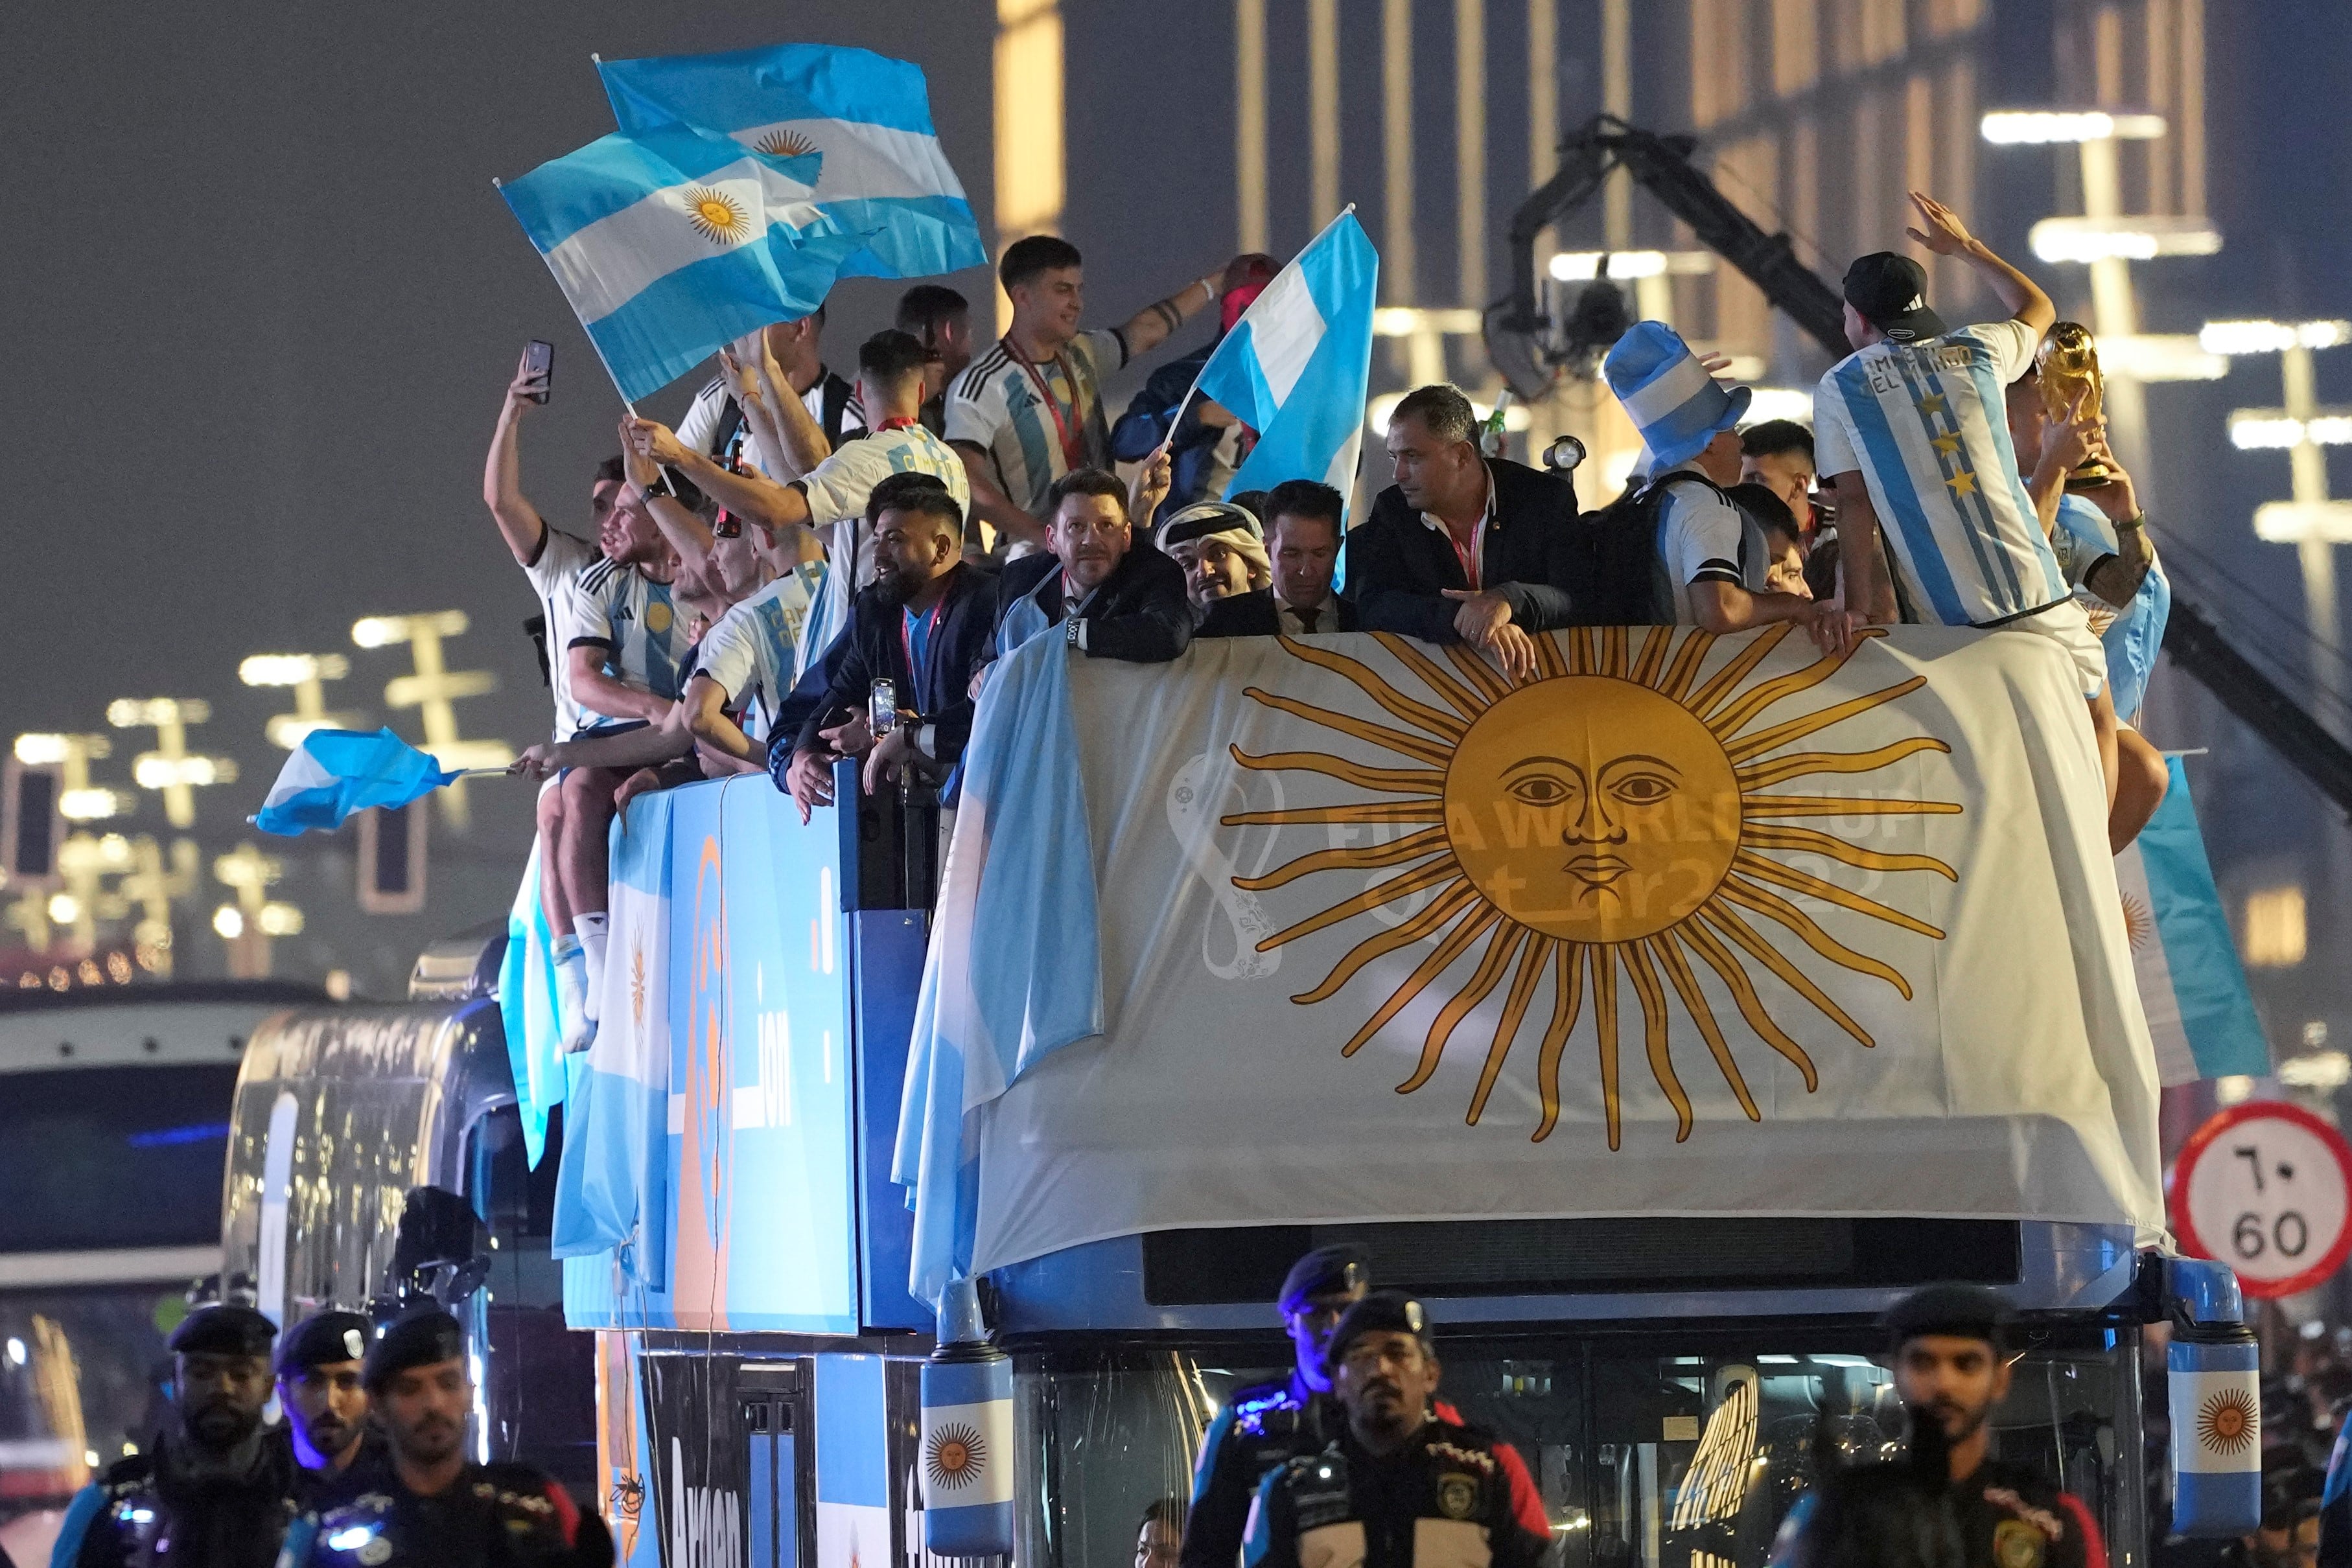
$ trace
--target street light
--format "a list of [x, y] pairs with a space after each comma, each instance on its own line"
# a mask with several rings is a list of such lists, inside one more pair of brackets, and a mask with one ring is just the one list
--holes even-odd
[[2000, 145], [2078, 143], [2111, 140], [2153, 140], [2163, 136], [2168, 129], [2163, 116], [2155, 113], [2050, 110], [1999, 110], [1983, 114], [1979, 129], [1985, 141]]
[[239, 664], [239, 679], [251, 687], [289, 687], [293, 689], [295, 712], [269, 717], [265, 733], [271, 743], [289, 751], [299, 746], [304, 737], [320, 728], [357, 727], [355, 714], [331, 713], [324, 709], [323, 683], [346, 677], [351, 665], [347, 657], [340, 653], [312, 654], [263, 654], [250, 655]]
[[2107, 219], [2083, 217], [2050, 217], [2032, 225], [2028, 240], [2035, 256], [2043, 262], [2089, 264], [2110, 258], [2145, 260], [2165, 256], [2207, 256], [2220, 252], [2223, 237], [2206, 219], [2148, 215]]

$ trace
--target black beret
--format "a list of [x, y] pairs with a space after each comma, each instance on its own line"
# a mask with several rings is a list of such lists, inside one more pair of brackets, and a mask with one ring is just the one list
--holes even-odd
[[174, 1354], [208, 1354], [239, 1355], [267, 1355], [277, 1331], [275, 1325], [258, 1311], [246, 1306], [215, 1303], [192, 1311], [168, 1339], [168, 1349]]
[[1349, 1291], [1370, 1283], [1369, 1255], [1364, 1248], [1351, 1242], [1316, 1248], [1297, 1259], [1286, 1274], [1277, 1300], [1279, 1310], [1287, 1315], [1308, 1298], [1322, 1294]]
[[286, 1333], [278, 1349], [277, 1368], [281, 1373], [294, 1372], [321, 1364], [363, 1361], [373, 1332], [371, 1321], [362, 1313], [329, 1309], [314, 1313]]
[[1883, 1322], [1894, 1348], [1919, 1335], [1933, 1334], [1983, 1340], [1999, 1351], [2006, 1348], [2006, 1330], [2013, 1315], [2008, 1302], [2000, 1293], [1979, 1285], [1949, 1283], [1927, 1286], [1896, 1301], [1885, 1314]]
[[436, 1308], [415, 1311], [393, 1322], [371, 1346], [366, 1356], [362, 1375], [364, 1385], [373, 1391], [404, 1370], [466, 1358], [467, 1345], [464, 1330], [455, 1317]]
[[1427, 1349], [1432, 1340], [1427, 1316], [1420, 1301], [1400, 1291], [1374, 1291], [1349, 1307], [1337, 1324], [1326, 1352], [1327, 1365], [1336, 1368], [1344, 1358], [1348, 1347], [1354, 1338], [1371, 1332], [1394, 1332], [1411, 1333]]
[[1257, 517], [1244, 508], [1223, 502], [1203, 501], [1183, 507], [1160, 526], [1158, 543], [1163, 550], [1177, 543], [1192, 541], [1213, 533], [1229, 532], [1262, 539], [1264, 530]]

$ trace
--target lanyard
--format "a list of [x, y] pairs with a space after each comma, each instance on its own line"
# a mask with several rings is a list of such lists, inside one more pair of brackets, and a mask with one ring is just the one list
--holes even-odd
[[900, 629], [903, 651], [916, 702], [919, 706], [924, 700], [924, 683], [932, 643], [946, 601], [944, 592], [924, 619], [925, 627], [921, 660], [918, 660], [910, 627], [915, 618], [910, 611], [902, 611]]
[[894, 416], [881, 421], [873, 428], [877, 434], [898, 429], [913, 427], [919, 422], [915, 418], [901, 416]]
[[1076, 420], [1077, 379], [1056, 353], [1054, 362], [1072, 388], [1073, 402], [1069, 419], [1066, 421], [1060, 401], [1055, 397], [1042, 370], [1013, 345], [1009, 334], [1003, 341], [1010, 357], [1023, 368], [1037, 390], [1055, 423], [1067, 469], [1074, 470], [1087, 465], [1082, 429], [1074, 433], [1071, 423]]
[[1466, 586], [1475, 591], [1482, 589], [1482, 570], [1480, 552], [1486, 523], [1483, 516], [1466, 546], [1460, 541], [1453, 532], [1441, 522], [1439, 529], [1454, 553], [1463, 571]]

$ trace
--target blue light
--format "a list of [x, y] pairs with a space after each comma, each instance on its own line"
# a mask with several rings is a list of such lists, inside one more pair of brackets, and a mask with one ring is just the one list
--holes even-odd
[[230, 1131], [229, 1124], [202, 1124], [179, 1126], [128, 1135], [126, 1142], [131, 1148], [140, 1149], [176, 1145], [226, 1138]]
[[326, 1543], [330, 1549], [341, 1552], [354, 1551], [374, 1538], [376, 1531], [373, 1526], [350, 1526], [327, 1536]]
[[127, 1512], [126, 1517], [129, 1521], [137, 1524], [152, 1523], [156, 1516], [152, 1511], [143, 1508], [133, 1508]]

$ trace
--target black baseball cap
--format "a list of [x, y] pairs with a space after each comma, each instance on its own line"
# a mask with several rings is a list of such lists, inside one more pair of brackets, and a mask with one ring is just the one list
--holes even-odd
[[1927, 273], [1918, 262], [1897, 253], [1883, 251], [1861, 256], [1851, 264], [1843, 278], [1843, 298], [1867, 321], [1894, 340], [1906, 343], [1944, 336], [1948, 329], [1926, 302]]
[[1309, 1297], [1350, 1291], [1370, 1283], [1369, 1254], [1362, 1245], [1341, 1243], [1317, 1248], [1301, 1256], [1287, 1272], [1277, 1299], [1278, 1309], [1286, 1316], [1297, 1310]]
[[2007, 1329], [2014, 1315], [2007, 1301], [1997, 1292], [1979, 1285], [1948, 1283], [1927, 1286], [1906, 1296], [1887, 1310], [1883, 1320], [1892, 1348], [1897, 1350], [1911, 1338], [1930, 1334], [1981, 1340], [1991, 1345], [1998, 1354], [2007, 1349]]
[[427, 1309], [415, 1312], [394, 1322], [367, 1352], [362, 1376], [364, 1385], [372, 1393], [399, 1373], [416, 1367], [463, 1359], [467, 1355], [464, 1333], [457, 1319], [444, 1310]]
[[267, 1355], [277, 1331], [270, 1320], [254, 1308], [239, 1305], [217, 1303], [196, 1308], [174, 1329], [166, 1344], [173, 1354], [206, 1354], [237, 1355]]
[[1326, 1351], [1327, 1366], [1338, 1368], [1353, 1339], [1365, 1333], [1382, 1331], [1410, 1333], [1420, 1341], [1424, 1350], [1431, 1349], [1431, 1333], [1426, 1312], [1418, 1301], [1400, 1291], [1374, 1291], [1349, 1307], [1337, 1324]]
[[313, 1313], [287, 1333], [278, 1347], [277, 1369], [281, 1375], [293, 1374], [319, 1365], [364, 1361], [373, 1328], [368, 1317], [356, 1312], [327, 1310]]

